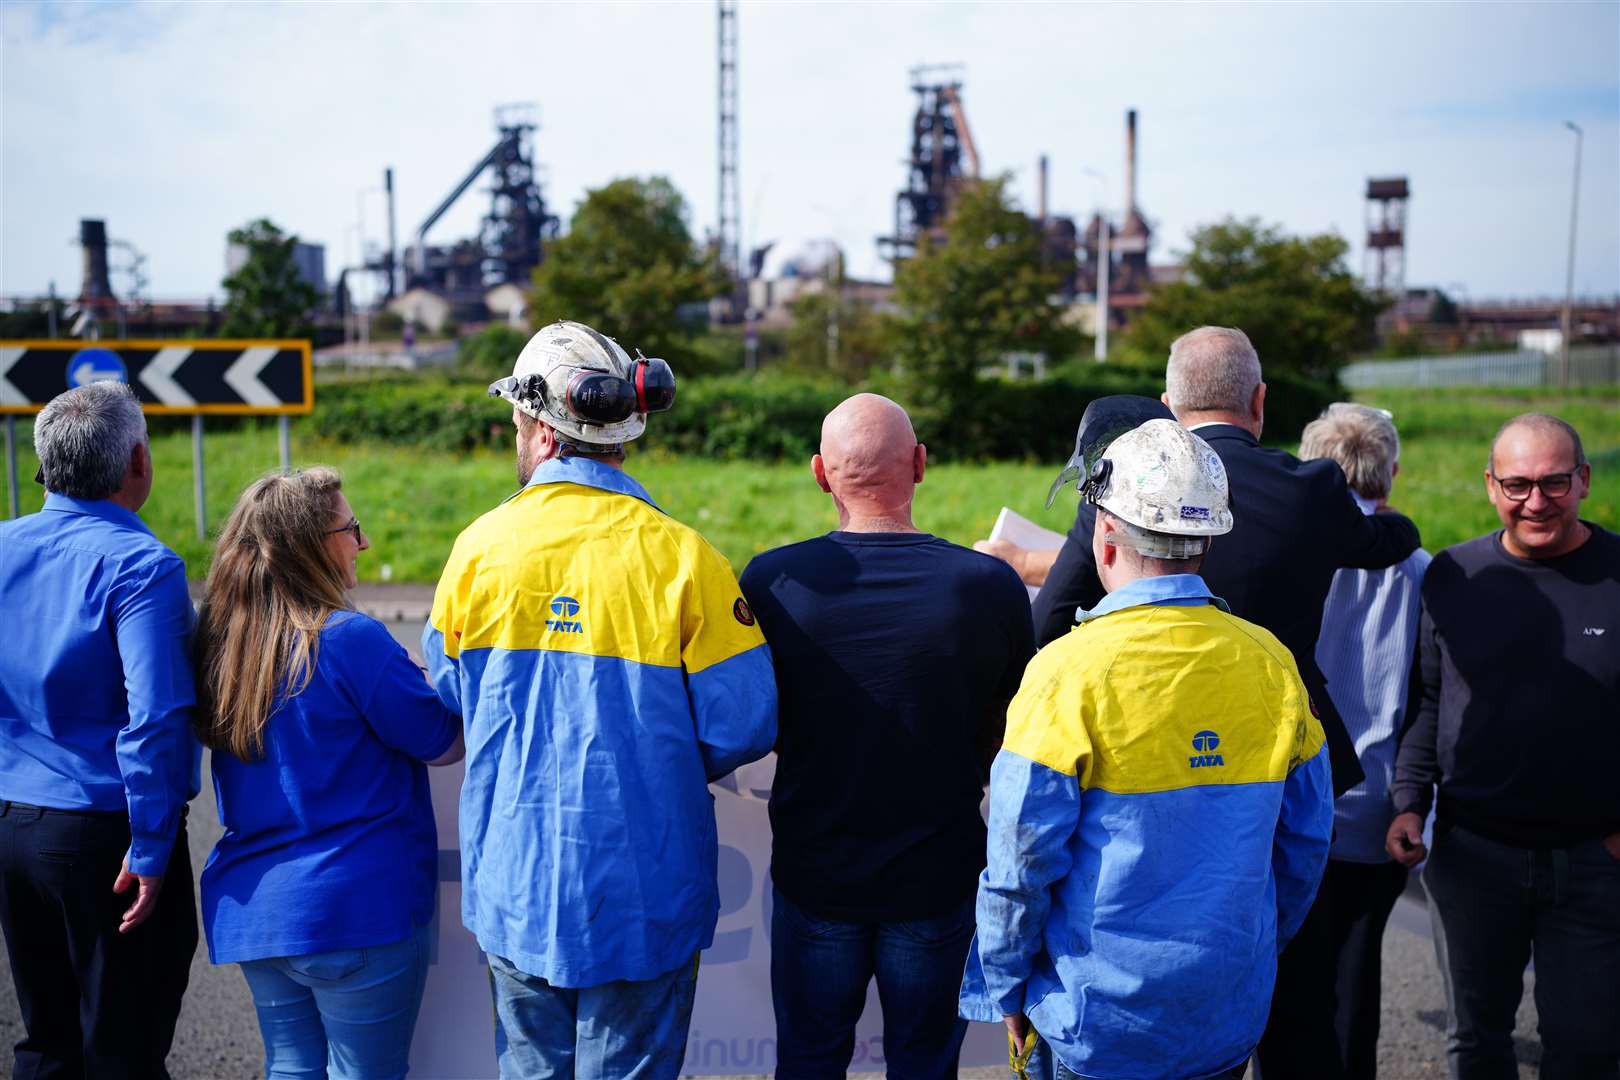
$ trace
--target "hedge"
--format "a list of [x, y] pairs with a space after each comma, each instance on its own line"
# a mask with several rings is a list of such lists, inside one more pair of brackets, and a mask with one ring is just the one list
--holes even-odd
[[[684, 380], [672, 411], [654, 416], [639, 447], [718, 460], [795, 460], [807, 458], [817, 448], [822, 417], [857, 388], [808, 378], [765, 374]], [[935, 461], [1001, 459], [1059, 462], [1072, 451], [1076, 425], [1090, 399], [1119, 392], [1157, 396], [1162, 389], [1162, 374], [1138, 368], [1114, 365], [1087, 365], [1041, 381], [984, 380], [968, 409], [947, 414], [926, 406], [912, 408], [913, 422]], [[484, 386], [436, 377], [416, 380], [385, 380], [324, 385], [317, 390], [317, 407], [310, 421], [314, 434], [343, 442], [377, 442], [459, 452], [477, 447], [510, 448], [512, 435], [508, 408], [487, 396]], [[1268, 380], [1266, 441], [1284, 446], [1296, 442], [1303, 426], [1340, 392], [1328, 385], [1279, 374]], [[908, 403], [891, 378], [878, 378], [869, 387]]]

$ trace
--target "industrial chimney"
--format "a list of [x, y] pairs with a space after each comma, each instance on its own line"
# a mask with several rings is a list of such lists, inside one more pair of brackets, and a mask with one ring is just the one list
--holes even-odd
[[80, 238], [83, 272], [79, 301], [89, 303], [114, 300], [109, 276], [106, 227], [103, 220], [80, 219]]
[[1038, 164], [1038, 217], [1044, 227], [1048, 216], [1048, 158], [1047, 154], [1040, 154]]
[[1126, 121], [1125, 202], [1124, 210], [1127, 220], [1136, 212], [1136, 110], [1132, 108], [1127, 110]]

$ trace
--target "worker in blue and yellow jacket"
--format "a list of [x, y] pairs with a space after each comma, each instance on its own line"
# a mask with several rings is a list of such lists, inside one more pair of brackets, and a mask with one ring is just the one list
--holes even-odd
[[630, 359], [617, 343], [580, 323], [558, 322], [537, 333], [518, 358], [514, 374], [490, 387], [513, 404], [521, 490], [461, 533], [440, 581], [423, 643], [432, 679], [445, 701], [463, 715], [468, 753], [460, 807], [463, 919], [489, 957], [496, 1011], [496, 1050], [502, 1076], [673, 1077], [680, 1073], [695, 988], [697, 952], [711, 944], [719, 910], [716, 825], [707, 784], [771, 750], [776, 733], [776, 692], [768, 649], [727, 562], [698, 533], [666, 516], [622, 466], [623, 443], [643, 433], [648, 413], [670, 407], [675, 379], [662, 360]]
[[1239, 1077], [1266, 1023], [1279, 950], [1298, 928], [1314, 895], [1327, 858], [1332, 818], [1331, 783], [1323, 736], [1289, 652], [1268, 631], [1230, 615], [1196, 574], [1209, 539], [1232, 528], [1224, 467], [1209, 446], [1170, 419], [1154, 419], [1116, 438], [1084, 472], [1081, 490], [1100, 507], [1092, 548], [1108, 595], [1075, 629], [1034, 657], [1008, 714], [1006, 737], [991, 772], [988, 855], [977, 898], [977, 936], [960, 995], [964, 1017], [1006, 1023], [1016, 1068], [1046, 1077]]

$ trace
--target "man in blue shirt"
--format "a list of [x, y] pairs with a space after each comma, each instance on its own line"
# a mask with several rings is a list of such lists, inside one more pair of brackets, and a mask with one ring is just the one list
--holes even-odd
[[460, 800], [463, 920], [488, 956], [496, 1011], [496, 1051], [502, 1077], [568, 1076], [584, 1080], [636, 1077], [673, 1080], [683, 1069], [700, 952], [712, 943], [719, 910], [717, 832], [709, 783], [768, 753], [776, 734], [776, 695], [768, 647], [725, 559], [693, 530], [666, 516], [623, 466], [624, 444], [644, 433], [649, 412], [664, 411], [674, 400], [674, 376], [662, 359], [632, 358], [613, 340], [583, 324], [558, 321], [535, 334], [516, 361], [514, 374], [490, 387], [513, 404], [520, 491], [461, 532], [438, 585], [422, 648], [440, 696], [463, 719], [468, 756]]
[[883, 1050], [891, 1076], [953, 1076], [967, 1024], [956, 1016], [956, 993], [972, 933], [975, 886], [985, 860], [985, 828], [978, 812], [990, 758], [999, 744], [1007, 706], [1034, 648], [1027, 592], [1007, 564], [917, 530], [910, 508], [927, 459], [904, 410], [887, 398], [861, 393], [827, 416], [811, 470], [839, 510], [837, 531], [758, 555], [742, 575], [742, 589], [770, 643], [779, 691], [778, 764], [769, 804], [773, 834], [772, 985], [777, 1028], [777, 1074], [780, 1079], [843, 1075], [851, 1061], [856, 1025], [874, 977], [883, 1006]]
[[186, 647], [192, 616], [182, 561], [135, 516], [152, 489], [152, 464], [141, 406], [126, 383], [96, 383], [60, 394], [37, 417], [34, 438], [47, 495], [42, 512], [0, 524], [0, 618], [8, 628], [7, 647], [0, 651], [0, 916], [27, 1036], [15, 1047], [14, 1076], [167, 1077], [165, 1064], [198, 938], [184, 819], [186, 804], [198, 791], [200, 753], [188, 727], [196, 696]]
[[1003, 1022], [1031, 1077], [1240, 1077], [1265, 1026], [1279, 952], [1304, 918], [1327, 857], [1331, 822], [1331, 776], [1323, 733], [1289, 650], [1268, 631], [1229, 614], [1198, 574], [1212, 539], [1234, 529], [1225, 469], [1214, 449], [1170, 419], [1158, 418], [1112, 440], [1100, 458], [1081, 457], [1082, 493], [1097, 508], [1091, 555], [1107, 594], [1072, 630], [1036, 655], [1008, 712], [1006, 736], [990, 772], [988, 864], [978, 888], [976, 948], [963, 975], [961, 1010], [970, 1019]]

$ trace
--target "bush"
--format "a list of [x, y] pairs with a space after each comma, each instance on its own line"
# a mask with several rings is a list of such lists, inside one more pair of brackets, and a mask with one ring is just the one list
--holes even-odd
[[317, 405], [309, 421], [315, 435], [345, 443], [376, 442], [460, 453], [477, 447], [510, 448], [511, 442], [510, 408], [489, 399], [483, 386], [435, 378], [405, 381], [388, 379], [324, 384], [317, 391]]
[[488, 383], [510, 375], [517, 357], [531, 337], [527, 332], [504, 323], [493, 323], [460, 341], [454, 367], [457, 376], [473, 382]]
[[[916, 406], [894, 387], [893, 376], [874, 378], [865, 387], [894, 398], [910, 410], [919, 436], [935, 461], [1018, 460], [1059, 463], [1072, 452], [1077, 424], [1087, 404], [1098, 396], [1127, 393], [1156, 397], [1162, 388], [1162, 374], [1120, 365], [1073, 365], [1042, 381], [981, 380], [973, 396], [973, 409], [945, 413], [936, 406]], [[684, 380], [672, 411], [653, 416], [638, 447], [711, 460], [804, 460], [818, 448], [821, 422], [830, 410], [857, 390], [842, 383], [769, 373]], [[512, 436], [508, 409], [489, 399], [482, 382], [463, 383], [435, 378], [377, 379], [321, 385], [311, 425], [316, 435], [344, 442], [376, 442], [457, 452], [483, 447], [509, 450]], [[1339, 395], [1334, 387], [1281, 373], [1268, 379], [1266, 439], [1273, 444], [1292, 445], [1309, 421]]]

